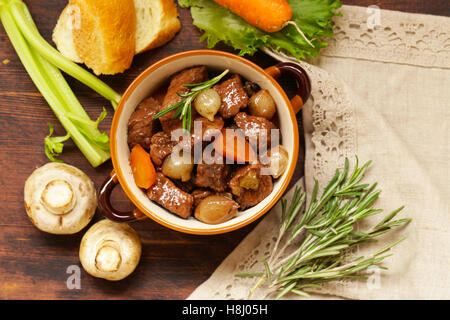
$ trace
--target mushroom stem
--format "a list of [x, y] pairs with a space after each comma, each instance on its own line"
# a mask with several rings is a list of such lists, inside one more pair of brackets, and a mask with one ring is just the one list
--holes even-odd
[[63, 215], [69, 213], [74, 207], [76, 203], [76, 198], [73, 191], [71, 184], [64, 180], [55, 179], [47, 183], [41, 195], [41, 202], [46, 209], [53, 214], [58, 215]]
[[105, 272], [114, 272], [118, 270], [122, 261], [120, 253], [117, 249], [111, 246], [105, 245], [98, 250], [95, 260], [95, 265], [98, 270]]

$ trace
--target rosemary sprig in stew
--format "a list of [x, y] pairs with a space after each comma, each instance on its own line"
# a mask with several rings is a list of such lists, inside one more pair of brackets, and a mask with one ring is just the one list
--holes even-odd
[[[389, 214], [377, 224], [365, 231], [356, 231], [356, 224], [367, 217], [381, 213], [383, 210], [373, 208], [373, 204], [380, 194], [380, 190], [375, 190], [377, 184], [360, 184], [369, 165], [370, 161], [359, 168], [357, 158], [355, 168], [348, 178], [349, 162], [347, 158], [343, 172], [336, 169], [336, 173], [318, 199], [318, 192], [319, 188], [317, 180], [314, 188], [310, 202], [303, 214], [297, 219], [306, 199], [306, 194], [300, 188], [296, 188], [289, 206], [286, 200], [282, 199], [282, 214], [279, 234], [269, 259], [262, 261], [264, 265], [261, 272], [257, 273], [237, 274], [238, 277], [262, 277], [250, 292], [250, 296], [266, 279], [268, 283], [266, 296], [274, 293], [277, 300], [289, 292], [303, 296], [309, 296], [307, 290], [313, 288], [320, 288], [323, 283], [339, 279], [352, 277], [366, 278], [358, 273], [372, 266], [387, 269], [379, 264], [391, 254], [384, 254], [406, 238], [403, 238], [366, 257], [350, 257], [347, 250], [355, 246], [368, 242], [376, 242], [377, 237], [412, 220], [408, 218], [392, 220], [404, 207], [400, 207]], [[286, 248], [294, 243], [296, 239], [301, 239], [297, 249], [288, 256], [281, 258]], [[279, 244], [284, 239], [284, 244], [279, 250]]]
[[157, 119], [172, 111], [172, 110], [176, 110], [172, 118], [180, 117], [179, 118], [182, 122], [183, 129], [187, 130], [189, 132], [191, 131], [192, 109], [192, 103], [199, 93], [205, 90], [209, 89], [220, 81], [229, 71], [229, 68], [219, 75], [211, 79], [201, 83], [193, 84], [184, 84], [183, 86], [190, 89], [185, 93], [176, 92], [182, 99], [175, 104], [161, 111], [154, 116], [154, 119]]

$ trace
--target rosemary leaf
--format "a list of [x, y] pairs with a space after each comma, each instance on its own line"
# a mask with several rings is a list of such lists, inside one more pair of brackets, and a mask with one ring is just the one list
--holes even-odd
[[283, 289], [282, 290], [276, 297], [275, 299], [278, 300], [280, 299], [286, 294], [293, 290], [297, 283], [298, 282], [293, 282], [287, 286]]
[[156, 115], [152, 118], [157, 119], [163, 116], [173, 110], [181, 106], [183, 102], [184, 101], [180, 101], [173, 105], [168, 108], [165, 109], [156, 114]]
[[292, 289], [291, 292], [298, 295], [306, 297], [309, 297], [307, 298], [311, 297], [307, 292], [297, 289]]
[[398, 213], [402, 210], [403, 210], [405, 206], [402, 206], [397, 209], [393, 211], [389, 214], [378, 224], [374, 227], [374, 229], [378, 229], [381, 226], [393, 219], [397, 214]]
[[269, 265], [265, 259], [262, 260], [262, 261], [264, 264], [266, 273], [265, 273], [267, 278], [270, 283], [271, 279], [271, 271]]
[[242, 273], [234, 275], [237, 277], [243, 277], [241, 278], [250, 277], [255, 277], [264, 275], [264, 273], [262, 272], [259, 272], [255, 273]]

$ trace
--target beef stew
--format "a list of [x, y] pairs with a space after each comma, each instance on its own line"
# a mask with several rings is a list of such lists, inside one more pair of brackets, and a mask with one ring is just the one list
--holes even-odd
[[[158, 92], [166, 92], [161, 105], [161, 97], [149, 97], [140, 104], [130, 117], [128, 131], [128, 143], [131, 150], [136, 144], [146, 149], [156, 170], [156, 181], [146, 192], [150, 200], [154, 201], [171, 212], [185, 219], [192, 217], [206, 223], [221, 223], [236, 216], [238, 212], [256, 205], [263, 200], [272, 192], [274, 177], [269, 169], [272, 164], [266, 151], [281, 143], [272, 141], [272, 131], [277, 129], [276, 113], [261, 113], [258, 105], [249, 106], [252, 96], [261, 93], [262, 89], [257, 85], [248, 81], [237, 74], [231, 75], [226, 79], [210, 78], [206, 67], [199, 66], [186, 69], [172, 76], [167, 90]], [[215, 90], [220, 100], [220, 108], [215, 109], [210, 119], [203, 117], [203, 110], [196, 112], [196, 99], [207, 90]], [[232, 130], [242, 138], [225, 143], [223, 148], [218, 148], [214, 142], [220, 138], [224, 139], [226, 130]], [[184, 164], [183, 169], [190, 172], [177, 172], [178, 168], [174, 164], [183, 163], [177, 158], [180, 151], [194, 153], [190, 158], [193, 163]], [[257, 157], [228, 157], [229, 154], [238, 154], [247, 151], [239, 144], [242, 139]], [[217, 80], [213, 86], [207, 87], [208, 81]], [[169, 166], [169, 161], [172, 167], [170, 173], [165, 168]], [[186, 121], [190, 123], [188, 131], [185, 126]], [[213, 216], [219, 212], [223, 213], [221, 217]], [[163, 131], [154, 132], [159, 126]], [[216, 208], [214, 212], [208, 213], [211, 208]], [[213, 163], [205, 159], [215, 159]], [[277, 178], [283, 173], [277, 172]], [[178, 130], [184, 134], [177, 135]], [[189, 94], [195, 91], [195, 96]], [[191, 99], [187, 104], [185, 99]]]

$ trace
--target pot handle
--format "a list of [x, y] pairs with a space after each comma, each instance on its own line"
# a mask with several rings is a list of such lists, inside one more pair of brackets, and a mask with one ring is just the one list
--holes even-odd
[[266, 72], [275, 79], [278, 78], [284, 74], [288, 74], [292, 75], [296, 79], [298, 91], [297, 95], [292, 98], [291, 102], [294, 112], [297, 113], [302, 109], [303, 105], [308, 99], [310, 97], [311, 89], [311, 83], [309, 78], [306, 72], [300, 65], [294, 63], [284, 62], [265, 69]]
[[112, 205], [110, 200], [111, 194], [113, 190], [119, 183], [117, 176], [114, 170], [113, 170], [108, 178], [104, 182], [99, 190], [98, 195], [98, 207], [103, 216], [113, 221], [118, 222], [128, 222], [137, 220], [141, 219], [145, 217], [145, 215], [137, 209], [131, 210], [133, 211], [124, 212], [114, 209]]

